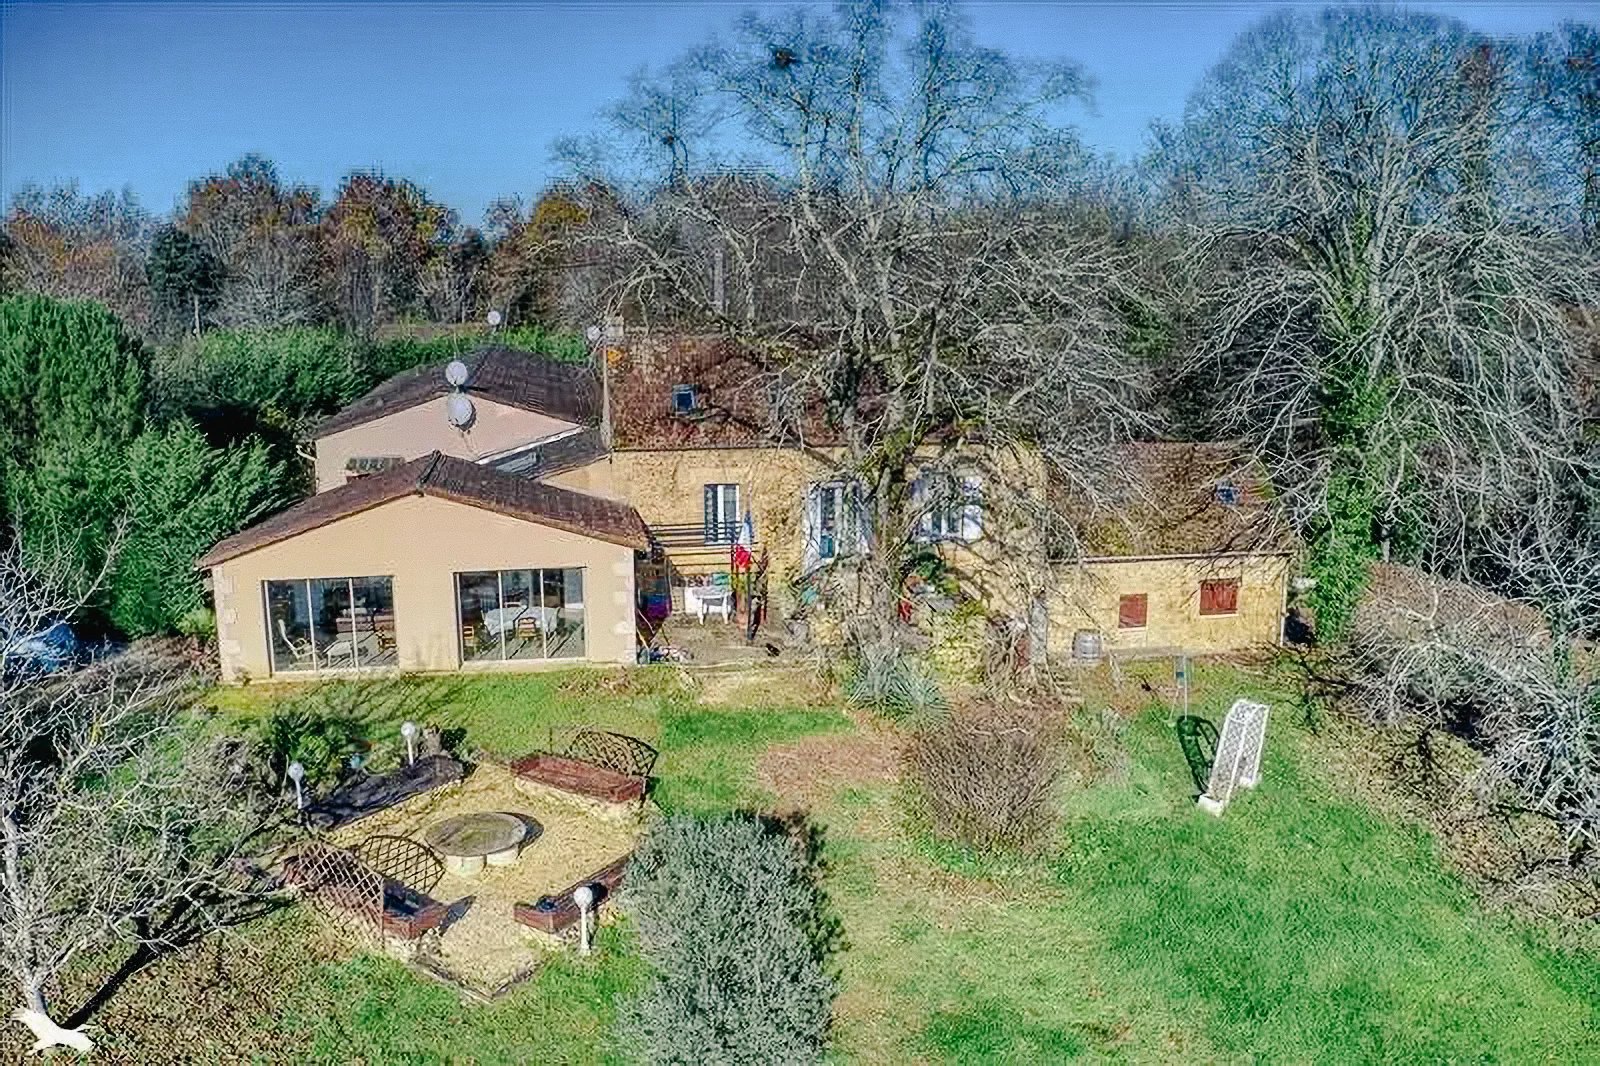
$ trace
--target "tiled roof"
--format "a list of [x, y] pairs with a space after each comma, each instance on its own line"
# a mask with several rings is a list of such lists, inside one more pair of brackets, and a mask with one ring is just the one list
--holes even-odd
[[1506, 599], [1486, 589], [1403, 565], [1378, 562], [1371, 566], [1368, 586], [1357, 608], [1351, 630], [1351, 642], [1360, 649], [1416, 643], [1431, 639], [1507, 653], [1530, 648], [1548, 648], [1550, 632], [1539, 611], [1526, 604]]
[[[610, 366], [610, 391], [614, 447], [620, 450], [739, 447], [786, 444], [828, 445], [837, 442], [837, 431], [828, 424], [823, 403], [781, 386], [778, 370], [759, 355], [714, 335], [654, 334], [641, 331], [629, 335]], [[672, 407], [673, 388], [682, 384], [694, 387], [698, 410], [691, 414], [677, 414]]]
[[1074, 528], [1082, 557], [1200, 556], [1233, 553], [1284, 553], [1293, 549], [1294, 539], [1259, 465], [1238, 446], [1228, 443], [1135, 442], [1118, 449], [1113, 464], [1120, 480], [1093, 502], [1082, 492], [1053, 485], [1057, 506]]
[[578, 534], [643, 550], [649, 546], [644, 521], [630, 505], [536, 482], [437, 452], [317, 494], [215, 545], [196, 565], [203, 569], [412, 494], [442, 498]]
[[607, 455], [600, 430], [596, 429], [585, 429], [540, 446], [537, 465], [531, 470], [531, 476], [541, 479], [584, 466]]
[[[599, 385], [592, 369], [585, 365], [563, 363], [539, 354], [493, 346], [460, 357], [470, 371], [463, 392], [579, 424], [592, 424], [598, 416]], [[447, 361], [400, 372], [318, 425], [312, 436], [318, 438], [410, 408], [451, 391], [443, 375]]]

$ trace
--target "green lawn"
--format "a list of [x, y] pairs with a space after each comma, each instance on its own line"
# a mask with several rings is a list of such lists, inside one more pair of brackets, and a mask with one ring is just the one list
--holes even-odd
[[[1286, 708], [1272, 721], [1263, 783], [1217, 820], [1197, 811], [1169, 710], [1147, 694], [1128, 731], [1127, 771], [1068, 797], [1061, 846], [1046, 859], [987, 862], [922, 837], [904, 815], [892, 781], [829, 776], [805, 800], [826, 829], [830, 892], [846, 926], [835, 1056], [843, 1061], [1041, 1062], [1068, 1059], [1209, 1062], [1600, 1062], [1600, 967], [1590, 955], [1558, 953], [1517, 921], [1487, 913], [1441, 865], [1430, 837], [1336, 794], [1317, 770], [1323, 738], [1306, 731]], [[140, 1028], [155, 995], [188, 1003], [176, 1023], [213, 1059], [306, 1062], [606, 1062], [614, 1006], [643, 976], [625, 929], [610, 930], [600, 956], [553, 965], [493, 1007], [472, 1006], [389, 960], [349, 955], [292, 913], [249, 930], [224, 964], [196, 951], [132, 980], [98, 1019], [128, 1061], [160, 1061], [172, 1043]], [[360, 716], [380, 739], [406, 717], [466, 729], [467, 744], [502, 755], [542, 745], [550, 729], [579, 720], [636, 733], [661, 746], [659, 799], [665, 807], [710, 810], [778, 801], [758, 787], [757, 761], [772, 746], [819, 734], [871, 742], [843, 712], [805, 696], [789, 674], [750, 684], [732, 705], [705, 701], [667, 671], [590, 672], [227, 691], [216, 696], [220, 725], [238, 723], [286, 700], [318, 700]], [[1193, 710], [1218, 722], [1232, 697], [1267, 684], [1233, 669], [1201, 669]]]

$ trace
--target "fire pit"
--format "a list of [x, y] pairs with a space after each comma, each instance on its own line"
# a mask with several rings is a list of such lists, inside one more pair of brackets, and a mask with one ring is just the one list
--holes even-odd
[[528, 830], [523, 820], [514, 815], [500, 812], [476, 812], [448, 818], [429, 827], [423, 835], [424, 842], [444, 857], [446, 867], [452, 874], [469, 877], [479, 875], [486, 865], [504, 866], [513, 864], [517, 859]]

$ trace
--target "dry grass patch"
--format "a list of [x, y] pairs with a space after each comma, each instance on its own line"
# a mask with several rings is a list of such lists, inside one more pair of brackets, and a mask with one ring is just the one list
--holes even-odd
[[694, 694], [701, 705], [745, 708], [813, 706], [832, 706], [830, 685], [812, 667], [805, 665], [764, 665], [735, 670], [698, 670], [684, 673], [694, 687]]
[[839, 790], [847, 787], [880, 785], [896, 781], [899, 775], [900, 745], [898, 736], [887, 729], [868, 727], [861, 732], [824, 734], [770, 747], [758, 760], [756, 777], [759, 786], [777, 796], [779, 811], [818, 809], [827, 806]]

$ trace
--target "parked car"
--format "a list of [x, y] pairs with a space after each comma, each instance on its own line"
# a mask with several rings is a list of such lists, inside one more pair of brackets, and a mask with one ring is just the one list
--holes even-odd
[[22, 671], [35, 671], [48, 674], [67, 669], [81, 662], [86, 656], [87, 650], [66, 621], [58, 621], [41, 631], [8, 637], [0, 633], [0, 639], [5, 641], [4, 663], [7, 673]]

